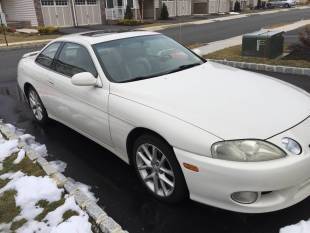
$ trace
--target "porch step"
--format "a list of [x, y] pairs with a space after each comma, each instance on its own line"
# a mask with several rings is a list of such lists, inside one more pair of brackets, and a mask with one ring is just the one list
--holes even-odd
[[8, 27], [11, 28], [19, 29], [26, 28], [30, 28], [31, 26], [31, 25], [30, 21], [8, 21], [7, 24]]

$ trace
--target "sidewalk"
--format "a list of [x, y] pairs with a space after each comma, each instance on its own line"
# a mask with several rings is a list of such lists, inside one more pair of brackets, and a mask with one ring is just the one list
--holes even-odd
[[[310, 6], [300, 6], [300, 7], [285, 9], [280, 9], [264, 11], [259, 12], [242, 14], [225, 16], [219, 17], [213, 17], [210, 19], [195, 20], [191, 21], [177, 23], [179, 22], [176, 19], [173, 23], [154, 26], [145, 25], [142, 27], [118, 26], [120, 25], [94, 25], [76, 28], [60, 28], [61, 33], [65, 34], [69, 34], [87, 31], [94, 30], [136, 30], [134, 29], [153, 31], [157, 31], [188, 25], [197, 25], [213, 23], [221, 21], [226, 21], [236, 19], [243, 18], [255, 15], [262, 15], [273, 14], [279, 12], [283, 12], [292, 10], [303, 9], [309, 9]], [[18, 42], [9, 43], [9, 48], [14, 47], [21, 47], [31, 45], [40, 44], [44, 44], [49, 42], [53, 39], [47, 39], [43, 40], [38, 40]], [[0, 44], [0, 48], [7, 48], [6, 44]], [[237, 41], [237, 38], [234, 39]]]
[[[202, 55], [206, 55], [217, 51], [220, 50], [234, 46], [239, 45], [242, 43], [242, 35], [234, 37], [223, 40], [212, 42], [204, 46], [198, 47], [194, 49], [199, 49]], [[310, 24], [310, 20], [302, 20], [294, 23], [283, 26], [270, 29], [262, 29], [262, 31], [285, 31], [283, 32], [291, 31], [304, 26], [308, 24]]]
[[256, 15], [265, 15], [288, 11], [292, 10], [301, 9], [309, 9], [310, 7], [310, 6], [300, 6], [300, 7], [271, 10], [258, 12], [253, 13], [249, 13], [227, 16], [220, 17], [211, 19], [202, 20], [198, 20], [187, 22], [185, 22], [170, 24], [155, 26], [143, 26], [145, 27], [140, 29], [144, 30], [153, 31], [158, 31], [166, 29], [171, 28], [189, 25], [194, 25], [207, 24], [216, 22], [229, 20], [243, 18]]

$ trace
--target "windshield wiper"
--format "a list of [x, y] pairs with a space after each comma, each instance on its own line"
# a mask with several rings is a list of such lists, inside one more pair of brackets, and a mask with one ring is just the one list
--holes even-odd
[[133, 78], [129, 80], [121, 81], [119, 83], [131, 82], [136, 81], [143, 80], [155, 77], [157, 76], [152, 75], [148, 75], [146, 76], [140, 76]]
[[120, 81], [119, 83], [122, 83], [131, 82], [143, 80], [156, 77], [163, 75], [172, 73], [187, 69], [195, 66], [201, 65], [203, 63], [194, 63], [190, 64], [182, 65], [175, 69], [171, 71], [167, 72], [159, 73], [154, 75], [153, 73], [152, 75], [140, 76], [136, 77], [129, 80]]
[[190, 64], [182, 65], [175, 69], [167, 73], [170, 73], [168, 74], [172, 73], [187, 69], [191, 68], [195, 66], [201, 65], [203, 63], [194, 63]]

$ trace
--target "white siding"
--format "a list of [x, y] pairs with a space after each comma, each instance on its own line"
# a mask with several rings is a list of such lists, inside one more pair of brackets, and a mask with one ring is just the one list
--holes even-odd
[[2, 0], [2, 4], [3, 12], [5, 13], [7, 22], [8, 21], [30, 21], [32, 26], [37, 26], [38, 24], [33, 0]]

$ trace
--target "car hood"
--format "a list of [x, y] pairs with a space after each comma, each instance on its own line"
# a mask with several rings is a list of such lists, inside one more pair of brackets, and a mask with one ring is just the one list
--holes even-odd
[[126, 98], [144, 105], [153, 108], [187, 122], [211, 133], [223, 139], [231, 139], [254, 138], [265, 139], [288, 129], [299, 123], [310, 115], [310, 96], [304, 91], [296, 87], [289, 84], [267, 76], [238, 69], [211, 62], [186, 70], [155, 78], [139, 81], [119, 84], [115, 83], [110, 86], [110, 93]]

